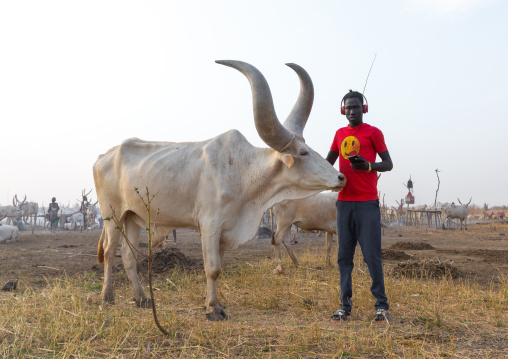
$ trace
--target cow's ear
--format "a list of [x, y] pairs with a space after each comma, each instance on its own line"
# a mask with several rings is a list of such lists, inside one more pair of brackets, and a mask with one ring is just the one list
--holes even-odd
[[281, 154], [280, 159], [288, 168], [290, 168], [292, 167], [294, 163], [294, 159], [292, 155], [293, 154]]

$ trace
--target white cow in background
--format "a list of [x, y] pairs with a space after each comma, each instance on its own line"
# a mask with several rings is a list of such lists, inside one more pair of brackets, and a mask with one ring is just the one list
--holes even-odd
[[458, 200], [461, 205], [457, 205], [453, 203], [446, 203], [441, 206], [441, 211], [442, 229], [445, 230], [445, 221], [448, 219], [453, 219], [455, 218], [460, 220], [461, 230], [464, 222], [465, 229], [467, 230], [467, 218], [468, 214], [467, 207], [470, 203], [472, 199], [472, 197], [469, 202], [465, 205], [461, 203], [459, 199]]
[[21, 213], [18, 207], [14, 205], [9, 205], [5, 206], [0, 206], [0, 217], [7, 218], [6, 220], [7, 224], [10, 224], [14, 223], [13, 218], [18, 218], [21, 214]]
[[277, 230], [274, 237], [272, 237], [272, 244], [274, 247], [276, 263], [276, 267], [273, 272], [274, 274], [283, 273], [281, 262], [281, 253], [280, 243], [285, 246], [294, 262], [297, 266], [296, 258], [289, 247], [285, 244], [289, 242], [291, 235], [291, 228], [293, 224], [304, 230], [309, 232], [313, 230], [322, 231], [326, 231], [326, 264], [331, 266], [330, 257], [333, 235], [337, 235], [337, 224], [336, 220], [337, 214], [336, 205], [337, 197], [337, 193], [333, 192], [329, 193], [320, 193], [306, 198], [294, 200], [287, 200], [278, 204], [273, 207], [273, 212], [277, 225]]
[[[26, 224], [27, 221], [29, 217], [30, 219], [30, 223], [35, 223], [35, 220], [38, 214], [38, 210], [39, 208], [38, 203], [34, 202], [27, 202], [26, 199], [26, 195], [24, 196], [24, 200], [20, 202], [17, 197], [17, 195], [15, 195], [15, 201], [20, 211], [21, 216]], [[32, 222], [32, 215], [34, 219], [34, 222]]]
[[425, 203], [424, 205], [420, 205], [411, 207], [410, 209], [413, 210], [419, 211], [423, 211], [427, 210], [427, 206]]
[[[0, 243], [9, 243], [12, 241], [16, 241], [20, 239], [19, 231], [17, 227], [16, 226], [4, 225], [0, 224]], [[0, 216], [0, 221], [1, 221], [8, 216], [6, 215], [2, 215], [4, 216]]]
[[16, 241], [20, 239], [19, 231], [17, 227], [16, 226], [4, 225], [0, 225], [0, 243], [9, 243], [13, 241], [15, 242]]
[[391, 224], [398, 221], [398, 210], [396, 207], [392, 206], [392, 207], [387, 209], [386, 211], [386, 215], [388, 223], [388, 224], [392, 225]]
[[81, 230], [82, 230], [84, 226], [84, 215], [81, 213], [77, 213], [73, 214], [67, 218], [67, 223], [64, 224], [64, 228], [74, 230], [78, 225]]
[[61, 215], [62, 214], [73, 214], [79, 211], [79, 205], [77, 209], [76, 210], [76, 206], [72, 207], [68, 206], [61, 206], [59, 211]]
[[[147, 209], [135, 191], [137, 187], [142, 195], [146, 187], [154, 197], [151, 201], [152, 220], [157, 216], [156, 242], [160, 241], [175, 228], [189, 228], [200, 232], [207, 285], [205, 304], [207, 319], [222, 320], [228, 318], [217, 297], [216, 281], [221, 272], [225, 251], [234, 249], [256, 236], [263, 214], [276, 204], [288, 199], [304, 198], [325, 190], [341, 190], [347, 179], [303, 141], [303, 131], [311, 109], [314, 95], [312, 81], [303, 68], [294, 64], [288, 64], [299, 76], [301, 85], [299, 97], [291, 113], [282, 126], [276, 115], [269, 87], [264, 77], [254, 66], [238, 61], [219, 61], [218, 63], [237, 69], [249, 79], [253, 96], [254, 118], [257, 131], [261, 138], [270, 148], [258, 148], [251, 145], [239, 131], [233, 130], [204, 141], [179, 143], [142, 141], [138, 139], [129, 139], [100, 156], [93, 167], [95, 185], [103, 217], [116, 217], [133, 246], [138, 248], [140, 229], [148, 227]], [[98, 247], [98, 262], [104, 261], [104, 284], [102, 295], [104, 301], [113, 302], [112, 270], [121, 233], [113, 221], [105, 221]], [[142, 307], [151, 307], [138, 278], [136, 260], [124, 239], [121, 252], [125, 270], [132, 284], [135, 302]]]
[[87, 208], [86, 220], [87, 224], [87, 229], [85, 230], [92, 230], [96, 228], [97, 226], [96, 220], [98, 215], [100, 215], [100, 210], [97, 204], [97, 202], [93, 203], [95, 204], [90, 204]]
[[[417, 211], [426, 211], [427, 209], [427, 205], [425, 204], [421, 205], [415, 206], [409, 208], [410, 210]], [[417, 221], [421, 221], [424, 217], [425, 219], [424, 213], [420, 212], [416, 212], [415, 214], [414, 212], [414, 217]]]

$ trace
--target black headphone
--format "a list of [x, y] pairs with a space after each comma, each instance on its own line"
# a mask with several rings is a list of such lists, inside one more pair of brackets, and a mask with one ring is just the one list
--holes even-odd
[[[365, 100], [366, 104], [363, 105], [363, 112], [364, 114], [368, 112], [368, 102], [366, 98], [363, 94], [360, 93], [363, 97]], [[344, 99], [347, 95], [347, 94], [342, 98], [341, 103], [341, 114], [344, 115], [345, 115], [345, 106], [343, 105], [344, 103]], [[351, 93], [352, 91], [353, 90], [348, 91]]]

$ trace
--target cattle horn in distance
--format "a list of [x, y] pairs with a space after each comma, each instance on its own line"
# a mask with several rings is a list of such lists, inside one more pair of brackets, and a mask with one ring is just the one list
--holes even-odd
[[216, 63], [235, 68], [247, 77], [251, 85], [253, 100], [253, 108], [255, 124], [258, 133], [261, 139], [270, 147], [279, 152], [283, 150], [290, 142], [294, 138], [294, 134], [280, 123], [276, 115], [270, 90], [267, 82], [261, 72], [251, 65], [242, 61], [228, 60], [217, 60]]
[[17, 199], [17, 194], [15, 194], [15, 196], [13, 198], [13, 205], [17, 207], [21, 206], [22, 205], [26, 202], [27, 198], [25, 193], [23, 201], [19, 201], [18, 197]]
[[311, 111], [313, 105], [314, 95], [314, 90], [312, 80], [306, 71], [299, 65], [291, 63], [286, 63], [286, 65], [293, 69], [298, 74], [300, 81], [300, 91], [299, 96], [291, 112], [283, 124], [283, 126], [295, 134], [301, 136], [303, 139], [303, 131]]
[[[472, 198], [471, 196], [470, 201], [464, 206], [468, 207], [468, 206], [471, 202]], [[460, 204], [463, 205], [459, 198], [457, 198]]]

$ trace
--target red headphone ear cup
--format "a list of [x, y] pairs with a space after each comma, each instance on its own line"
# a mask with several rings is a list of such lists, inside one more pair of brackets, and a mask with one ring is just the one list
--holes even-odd
[[344, 115], [345, 115], [345, 108], [343, 105], [341, 108], [341, 114]]
[[368, 112], [368, 105], [363, 105], [363, 112], [364, 114]]

